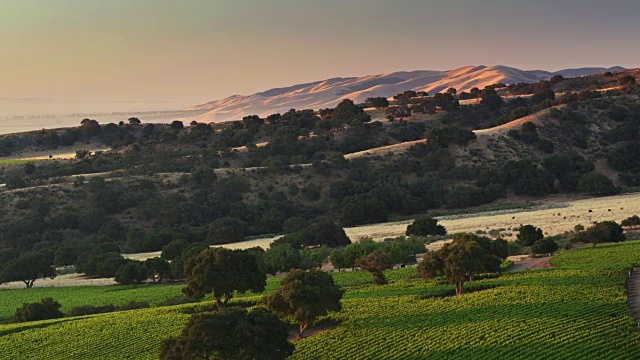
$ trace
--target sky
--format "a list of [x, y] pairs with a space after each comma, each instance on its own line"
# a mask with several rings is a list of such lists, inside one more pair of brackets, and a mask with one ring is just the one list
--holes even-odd
[[157, 101], [192, 105], [236, 94], [249, 94], [271, 88], [336, 77], [357, 76], [404, 70], [445, 70], [470, 65], [505, 65], [525, 69], [555, 70], [589, 66], [640, 67], [640, 1], [634, 0], [307, 0], [0, 0], [0, 98], [37, 98], [82, 101]]

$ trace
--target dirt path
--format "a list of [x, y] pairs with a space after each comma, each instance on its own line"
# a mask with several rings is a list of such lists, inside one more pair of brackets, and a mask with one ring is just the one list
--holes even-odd
[[[310, 337], [316, 334], [330, 330], [338, 326], [340, 324], [337, 322], [330, 322], [324, 324], [313, 327], [308, 328], [304, 333], [304, 338]], [[293, 342], [299, 340], [298, 335], [298, 331], [292, 331], [289, 333], [288, 340], [289, 342]]]
[[546, 256], [547, 257], [533, 258], [529, 258], [519, 262], [514, 262], [513, 266], [511, 267], [510, 271], [516, 271], [529, 270], [547, 268], [551, 267], [550, 261], [550, 257]]
[[630, 273], [630, 275], [627, 280], [628, 303], [632, 315], [636, 321], [636, 322], [640, 323], [640, 268], [634, 268]]

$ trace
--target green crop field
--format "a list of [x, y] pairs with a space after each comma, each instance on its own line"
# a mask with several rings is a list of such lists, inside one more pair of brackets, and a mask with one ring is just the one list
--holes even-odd
[[36, 302], [45, 297], [50, 297], [62, 304], [61, 311], [66, 312], [77, 306], [88, 305], [100, 306], [110, 304], [118, 306], [131, 300], [148, 302], [152, 307], [168, 299], [181, 294], [182, 285], [146, 285], [144, 286], [102, 286], [42, 288], [11, 290], [0, 290], [0, 320], [5, 320], [14, 314], [16, 309], [24, 303], [31, 302]]
[[629, 242], [610, 244], [601, 244], [594, 248], [587, 247], [574, 251], [569, 251], [563, 252], [553, 257], [551, 261], [554, 266], [582, 266], [586, 265], [595, 266], [600, 266], [619, 265], [627, 267], [640, 265], [640, 241], [627, 241]]
[[[112, 304], [117, 306], [132, 300], [148, 302], [151, 306], [155, 306], [166, 300], [182, 294], [181, 290], [185, 286], [181, 284], [159, 284], [155, 285], [123, 286], [96, 286], [74, 287], [51, 287], [13, 290], [0, 290], [0, 321], [10, 318], [23, 303], [36, 302], [45, 297], [50, 297], [62, 304], [61, 311], [66, 312], [77, 306], [88, 305], [98, 306]], [[365, 284], [372, 279], [366, 272], [343, 272], [334, 274], [336, 283], [342, 286], [349, 286]], [[278, 286], [279, 278], [268, 278], [265, 293], [269, 293]], [[407, 271], [415, 271], [409, 268], [392, 272], [389, 276], [390, 280], [399, 279], [405, 276]], [[235, 296], [242, 298], [256, 295], [250, 293]]]
[[[624, 283], [628, 267], [640, 258], [640, 241], [563, 252], [554, 257], [552, 262], [556, 268], [505, 274], [501, 277], [476, 280], [465, 287], [471, 291], [460, 297], [448, 296], [453, 290], [452, 286], [433, 281], [427, 283], [417, 277], [414, 268], [394, 270], [387, 273], [390, 284], [380, 287], [367, 284], [370, 275], [361, 272], [334, 274], [337, 282], [346, 288], [342, 312], [330, 315], [334, 319], [342, 322], [337, 327], [296, 342], [295, 359], [499, 359], [540, 359], [547, 358], [578, 359], [590, 358], [607, 359], [627, 359], [640, 358], [640, 335], [627, 307]], [[166, 337], [178, 334], [190, 316], [184, 311], [202, 306], [197, 303], [29, 323], [0, 325], [0, 358], [61, 359], [155, 359], [158, 355], [159, 344]], [[121, 291], [137, 300], [153, 286]], [[43, 289], [37, 296], [62, 296], [60, 289]], [[277, 287], [277, 279], [269, 279], [268, 292]], [[0, 292], [3, 299], [12, 292]], [[168, 287], [179, 293], [180, 286]], [[45, 290], [56, 292], [50, 295]]]

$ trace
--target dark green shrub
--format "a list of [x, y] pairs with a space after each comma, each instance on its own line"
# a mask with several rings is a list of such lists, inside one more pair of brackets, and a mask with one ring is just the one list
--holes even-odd
[[555, 252], [559, 248], [557, 243], [553, 240], [549, 238], [542, 238], [544, 239], [537, 240], [531, 247], [531, 252], [535, 254], [544, 254], [551, 253]]
[[40, 302], [32, 303], [26, 303], [21, 307], [17, 309], [14, 318], [14, 322], [24, 322], [60, 318], [64, 316], [60, 309], [62, 305], [51, 298], [43, 298]]

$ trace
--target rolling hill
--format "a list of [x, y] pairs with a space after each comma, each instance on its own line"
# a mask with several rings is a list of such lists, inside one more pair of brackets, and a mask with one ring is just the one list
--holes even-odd
[[389, 97], [406, 90], [411, 89], [433, 93], [452, 87], [460, 91], [467, 91], [475, 87], [482, 88], [488, 85], [499, 83], [533, 83], [550, 78], [555, 75], [570, 77], [580, 76], [607, 71], [618, 71], [624, 69], [620, 67], [608, 68], [590, 68], [570, 69], [553, 72], [538, 70], [528, 71], [500, 65], [496, 66], [469, 66], [447, 71], [437, 71], [425, 70], [406, 72], [398, 72], [360, 77], [336, 78], [281, 88], [272, 89], [247, 96], [237, 95], [191, 107], [185, 110], [208, 111], [203, 114], [189, 118], [200, 122], [219, 122], [239, 119], [247, 115], [257, 114], [263, 117], [273, 113], [285, 112], [292, 108], [301, 109], [309, 108], [314, 109], [333, 107], [343, 99], [351, 99], [357, 102], [362, 102], [369, 97]]

